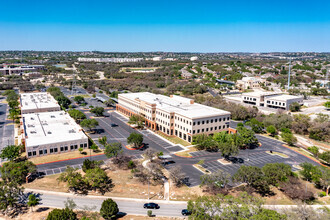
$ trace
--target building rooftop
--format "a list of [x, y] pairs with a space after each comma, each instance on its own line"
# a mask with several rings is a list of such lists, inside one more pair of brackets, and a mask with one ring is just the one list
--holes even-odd
[[57, 111], [55, 112], [48, 112], [27, 114], [23, 115], [23, 124], [24, 126], [26, 147], [32, 147], [36, 146], [41, 145], [71, 141], [83, 139], [88, 138], [83, 132], [81, 128], [66, 112], [62, 111]]
[[60, 107], [55, 99], [48, 93], [44, 92], [40, 92], [38, 93], [21, 93], [20, 96], [21, 110], [28, 110], [35, 109], [50, 108], [56, 107], [60, 108]]
[[289, 95], [283, 94], [279, 94], [281, 95], [276, 95], [269, 97], [266, 98], [269, 99], [280, 101], [286, 101], [292, 99], [303, 98], [300, 96]]
[[119, 97], [124, 97], [130, 99], [136, 100], [138, 99], [147, 103], [152, 104], [156, 104], [156, 108], [170, 113], [173, 112], [192, 119], [202, 118], [215, 116], [220, 115], [226, 115], [230, 114], [230, 112], [211, 107], [203, 105], [196, 103], [191, 99], [179, 96], [174, 95], [170, 97], [164, 96], [165, 95], [154, 94], [147, 92], [143, 92], [139, 93], [127, 93], [119, 94]]
[[242, 96], [250, 96], [254, 97], [269, 96], [279, 95], [282, 93], [274, 92], [268, 92], [256, 91], [254, 92], [242, 93]]

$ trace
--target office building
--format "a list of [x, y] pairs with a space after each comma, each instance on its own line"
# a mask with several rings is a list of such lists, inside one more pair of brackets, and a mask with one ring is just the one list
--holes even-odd
[[26, 152], [28, 157], [34, 157], [67, 152], [76, 150], [81, 147], [86, 149], [88, 146], [88, 139], [81, 128], [66, 112], [62, 111], [58, 111], [54, 112], [48, 112], [34, 113], [26, 114], [22, 115], [21, 123], [23, 126], [23, 133], [22, 143], [24, 144]]
[[78, 60], [80, 62], [108, 62], [117, 63], [134, 62], [139, 62], [145, 60], [142, 58], [91, 58], [79, 57]]
[[261, 83], [265, 82], [265, 80], [258, 77], [244, 77], [240, 80], [237, 80], [236, 85], [236, 87], [242, 90], [249, 89], [254, 89], [259, 88], [261, 87]]
[[169, 97], [161, 95], [149, 93], [150, 92], [142, 92], [140, 93], [124, 93], [118, 95], [118, 104], [116, 105], [117, 111], [127, 116], [136, 115], [140, 115], [144, 117], [146, 126], [151, 129], [160, 131], [169, 136], [176, 136], [186, 141], [191, 142], [194, 135], [201, 134], [206, 134], [210, 135], [216, 132], [224, 131], [228, 131], [229, 127], [231, 113], [230, 112], [214, 108], [196, 103], [191, 99], [173, 95]]
[[24, 65], [15, 67], [8, 66], [4, 66], [0, 67], [0, 74], [5, 75], [21, 74], [31, 72], [37, 72], [44, 69], [44, 65], [27, 65], [23, 66]]
[[49, 93], [45, 92], [41, 92], [37, 93], [21, 93], [20, 95], [20, 99], [21, 113], [24, 114], [31, 113], [46, 112], [59, 111], [61, 110], [60, 106], [54, 98]]

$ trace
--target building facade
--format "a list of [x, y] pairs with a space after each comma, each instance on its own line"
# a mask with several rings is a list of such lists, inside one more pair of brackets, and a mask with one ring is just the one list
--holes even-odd
[[201, 134], [206, 134], [210, 135], [216, 132], [224, 131], [228, 131], [231, 113], [227, 111], [222, 110], [195, 103], [194, 100], [178, 96], [173, 95], [169, 97], [161, 95], [145, 92], [140, 93], [126, 93], [118, 95], [118, 103], [116, 107], [117, 111], [127, 116], [136, 115], [142, 115], [145, 119], [145, 125], [151, 129], [160, 131], [169, 136], [176, 136], [186, 141], [191, 142], [194, 135]]
[[258, 77], [244, 77], [240, 80], [237, 80], [236, 85], [236, 87], [243, 90], [248, 89], [256, 89], [261, 87], [261, 83], [264, 82], [265, 82], [265, 80]]
[[22, 74], [28, 72], [37, 72], [44, 69], [44, 65], [26, 65], [28, 66], [11, 67], [6, 66], [0, 67], [0, 73], [4, 75]]

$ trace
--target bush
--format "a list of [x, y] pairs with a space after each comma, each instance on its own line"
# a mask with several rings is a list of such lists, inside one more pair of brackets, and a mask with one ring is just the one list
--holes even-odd
[[291, 103], [291, 104], [289, 108], [291, 112], [296, 112], [300, 111], [300, 109], [301, 107], [299, 103], [295, 102]]
[[115, 219], [117, 214], [119, 211], [117, 203], [115, 202], [111, 199], [107, 199], [103, 201], [100, 211], [101, 216], [105, 219], [107, 220], [110, 219]]
[[324, 191], [320, 192], [319, 193], [319, 197], [325, 197], [326, 196], [326, 192], [322, 192]]
[[78, 220], [77, 215], [74, 211], [68, 208], [64, 208], [66, 209], [55, 209], [48, 214], [47, 219], [48, 220], [63, 220], [61, 219], [70, 220]]
[[152, 210], [148, 210], [147, 213], [148, 217], [153, 217]]

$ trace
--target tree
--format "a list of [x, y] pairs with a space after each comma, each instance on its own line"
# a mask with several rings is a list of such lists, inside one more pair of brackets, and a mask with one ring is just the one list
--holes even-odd
[[98, 146], [94, 143], [90, 146], [90, 149], [94, 150], [92, 151], [95, 152], [98, 150]]
[[[239, 135], [236, 142], [238, 143], [238, 141], [241, 143], [239, 144], [248, 148], [253, 148], [257, 146], [258, 146], [258, 140], [255, 135], [255, 133], [251, 130], [244, 127], [239, 127], [238, 129], [238, 133]], [[238, 134], [233, 134], [236, 135]]]
[[217, 142], [210, 136], [209, 136], [205, 134], [199, 134], [194, 136], [193, 135], [193, 140], [192, 144], [196, 145], [196, 148], [199, 150], [216, 151], [218, 150]]
[[97, 168], [87, 170], [85, 175], [84, 177], [84, 181], [88, 184], [88, 188], [92, 190], [96, 191], [98, 190], [102, 195], [106, 192], [110, 191], [113, 187], [112, 180], [107, 176], [106, 172], [99, 167], [95, 167]]
[[323, 141], [327, 141], [327, 143], [330, 139], [330, 122], [325, 122], [323, 123], [314, 123], [310, 129], [309, 130], [309, 137], [316, 140]]
[[300, 174], [302, 175], [304, 179], [308, 181], [319, 182], [319, 180], [322, 175], [322, 174], [318, 167], [310, 163], [305, 162], [299, 165], [302, 167], [302, 170], [300, 170]]
[[292, 124], [292, 118], [290, 115], [277, 113], [278, 114], [272, 114], [265, 116], [263, 122], [266, 128], [267, 127], [270, 125], [274, 125], [275, 126], [277, 130], [281, 130], [283, 128], [291, 128]]
[[98, 127], [98, 121], [94, 119], [84, 119], [81, 123], [80, 125], [85, 128], [88, 128], [89, 131], [91, 131], [91, 129], [96, 127], [97, 125]]
[[201, 180], [201, 185], [199, 186], [206, 186], [208, 191], [213, 194], [217, 194], [219, 193], [226, 194], [226, 191], [225, 191], [229, 182], [230, 176], [228, 173], [221, 170], [219, 170], [214, 173], [202, 175], [200, 178]]
[[9, 107], [12, 109], [18, 108], [19, 104], [20, 103], [16, 100], [12, 100], [8, 102]]
[[119, 211], [117, 203], [113, 201], [113, 200], [109, 198], [109, 199], [104, 200], [102, 203], [100, 211], [100, 215], [105, 219], [107, 220], [111, 219], [115, 219], [117, 214]]
[[80, 153], [81, 155], [84, 149], [81, 147], [78, 149]]
[[251, 120], [246, 123], [246, 125], [250, 126], [251, 127], [253, 132], [258, 133], [262, 133], [264, 128], [264, 127], [263, 123], [258, 121], [256, 118], [252, 118]]
[[75, 96], [74, 99], [74, 101], [78, 103], [78, 104], [85, 103], [84, 97], [82, 96]]
[[294, 102], [290, 104], [289, 108], [291, 112], [296, 112], [300, 111], [301, 107], [301, 106], [298, 102]]
[[143, 141], [143, 135], [138, 133], [132, 132], [134, 133], [131, 133], [127, 139], [128, 144], [133, 144], [133, 147], [136, 148], [140, 147], [142, 145]]
[[311, 125], [310, 122], [310, 117], [308, 115], [302, 114], [296, 114], [293, 116], [292, 129], [293, 131], [298, 134], [308, 134], [308, 130]]
[[169, 177], [174, 184], [178, 187], [182, 186], [184, 184], [186, 177], [185, 173], [183, 173], [182, 168], [179, 166], [176, 166], [172, 167], [169, 171]]
[[98, 140], [101, 145], [103, 145], [104, 149], [106, 147], [107, 143], [107, 137], [105, 136], [101, 137], [99, 137]]
[[149, 149], [146, 149], [143, 155], [145, 158], [151, 161], [153, 160], [153, 159], [156, 155], [156, 151], [152, 149], [148, 148]]
[[0, 181], [0, 211], [5, 214], [9, 214], [10, 212], [11, 211], [16, 212], [18, 206], [23, 195], [24, 188], [20, 187], [18, 183], [15, 181], [11, 181], [7, 182], [3, 181]]
[[75, 118], [75, 121], [79, 123], [81, 120], [86, 119], [86, 115], [82, 112], [76, 109], [70, 109], [68, 112], [71, 118], [72, 117], [74, 120]]
[[90, 112], [93, 113], [97, 116], [103, 116], [104, 110], [104, 108], [102, 107], [97, 107], [93, 108]]
[[2, 168], [1, 166], [0, 168], [2, 179], [6, 182], [10, 182], [14, 181], [18, 183], [19, 184], [25, 183], [26, 181], [26, 177], [27, 177], [29, 173], [33, 173], [36, 172], [36, 165], [32, 163], [33, 162], [26, 160], [25, 160], [17, 162], [13, 161], [9, 161], [5, 163], [2, 164]]
[[103, 161], [98, 161], [92, 160], [92, 161], [88, 159], [85, 159], [82, 166], [82, 169], [86, 174], [87, 170], [93, 169], [97, 167], [100, 167], [100, 163]]
[[269, 184], [274, 186], [278, 186], [280, 182], [284, 182], [287, 181], [288, 177], [293, 175], [290, 165], [289, 165], [282, 163], [270, 163], [263, 166], [262, 171], [266, 177]]
[[70, 191], [77, 192], [86, 193], [86, 189], [87, 187], [82, 176], [79, 172], [77, 172], [78, 169], [73, 168], [69, 166], [68, 165], [65, 171], [66, 172], [61, 173], [61, 174], [57, 180], [61, 182], [67, 182], [68, 186]]
[[116, 157], [117, 157], [120, 152], [122, 151], [122, 147], [121, 143], [117, 142], [113, 143], [111, 143], [106, 145], [105, 148], [104, 154], [105, 154], [107, 158]]
[[306, 148], [315, 156], [318, 157], [319, 152], [319, 148], [315, 146], [313, 146], [311, 147]]
[[282, 132], [281, 135], [282, 138], [284, 142], [285, 142], [289, 145], [294, 145], [297, 141], [297, 139], [292, 133]]
[[20, 150], [21, 152], [22, 146], [20, 145], [9, 145], [5, 147], [4, 147], [1, 152], [0, 157], [2, 159], [7, 159], [11, 161], [15, 160], [16, 159], [21, 156]]
[[329, 109], [330, 107], [330, 101], [328, 101], [324, 103], [324, 106]]
[[111, 99], [109, 99], [102, 104], [105, 104], [107, 106], [111, 106], [116, 102], [114, 100], [110, 98]]
[[61, 219], [70, 220], [78, 220], [77, 215], [74, 211], [68, 208], [64, 208], [66, 209], [55, 209], [51, 211], [48, 215], [46, 220], [63, 220]]
[[131, 124], [138, 126], [136, 127], [139, 128], [143, 128], [144, 126], [144, 124], [145, 120], [143, 116], [139, 115], [133, 115], [131, 116], [130, 117], [128, 123]]
[[62, 95], [56, 96], [55, 99], [58, 103], [63, 108], [67, 109], [71, 103], [70, 98], [69, 100], [66, 96], [65, 97], [63, 93]]
[[271, 134], [271, 136], [275, 137], [274, 136], [276, 135], [277, 131], [275, 127], [276, 126], [270, 125], [267, 127], [267, 132]]
[[267, 209], [261, 209], [261, 211], [254, 215], [249, 219], [254, 220], [263, 220], [267, 219], [276, 220], [283, 220], [287, 219], [285, 214], [281, 214], [273, 210]]
[[267, 179], [263, 173], [261, 168], [254, 166], [248, 166], [242, 165], [238, 170], [232, 178], [234, 182], [242, 182], [253, 188], [263, 195], [268, 194], [270, 191], [269, 184]]
[[324, 152], [320, 154], [319, 153], [319, 158], [323, 160], [329, 164], [330, 164], [330, 151], [326, 151]]
[[32, 208], [31, 209], [33, 212], [33, 207], [34, 207], [40, 204], [39, 201], [40, 203], [40, 199], [35, 196], [35, 194], [30, 194], [28, 198], [28, 200], [27, 205]]

